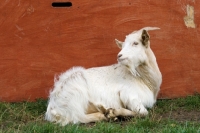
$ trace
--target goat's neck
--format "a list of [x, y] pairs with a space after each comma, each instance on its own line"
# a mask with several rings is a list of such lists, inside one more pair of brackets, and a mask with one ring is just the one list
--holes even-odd
[[140, 76], [137, 76], [138, 79], [143, 81], [147, 86], [154, 94], [154, 98], [156, 98], [161, 85], [162, 77], [159, 69], [157, 64], [155, 56], [150, 48], [148, 48], [146, 52], [146, 53], [148, 57], [148, 61], [142, 64], [136, 68], [136, 69]]

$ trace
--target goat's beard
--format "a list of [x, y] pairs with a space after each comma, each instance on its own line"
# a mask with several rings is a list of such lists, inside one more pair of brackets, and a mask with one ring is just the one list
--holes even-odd
[[128, 67], [128, 68], [132, 75], [136, 77], [139, 76], [140, 78], [140, 75], [138, 71], [137, 72], [136, 67]]
[[[134, 77], [139, 76], [140, 78], [140, 75], [138, 71], [136, 69], [138, 66], [136, 62], [136, 64], [134, 63], [128, 62], [122, 61], [124, 62], [119, 62], [119, 63], [127, 68], [133, 76], [136, 76]], [[127, 64], [131, 64], [132, 65], [127, 65]]]

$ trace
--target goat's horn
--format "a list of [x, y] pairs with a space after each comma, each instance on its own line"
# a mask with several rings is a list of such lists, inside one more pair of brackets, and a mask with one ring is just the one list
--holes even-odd
[[148, 30], [146, 31], [151, 30], [157, 30], [161, 28], [155, 27], [145, 27], [141, 29], [144, 30]]

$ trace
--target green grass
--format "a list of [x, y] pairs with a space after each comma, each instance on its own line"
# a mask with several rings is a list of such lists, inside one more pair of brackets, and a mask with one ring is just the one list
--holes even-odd
[[149, 115], [145, 118], [132, 118], [125, 121], [123, 120], [115, 122], [102, 122], [86, 124], [77, 124], [75, 125], [71, 124], [63, 127], [56, 124], [50, 123], [44, 120], [44, 115], [46, 108], [47, 104], [47, 100], [38, 100], [35, 102], [6, 103], [0, 103], [0, 133], [148, 133], [146, 132], [153, 133], [200, 133], [200, 95], [193, 96], [189, 96], [185, 98], [174, 99], [170, 100], [158, 100], [158, 101], [154, 108], [149, 110]]

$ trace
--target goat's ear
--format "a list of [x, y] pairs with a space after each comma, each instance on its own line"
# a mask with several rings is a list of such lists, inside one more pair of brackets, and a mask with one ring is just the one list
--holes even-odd
[[115, 41], [119, 48], [121, 49], [122, 47], [123, 42], [119, 41], [120, 40], [115, 39]]
[[145, 30], [143, 30], [142, 33], [141, 37], [142, 41], [142, 44], [146, 47], [148, 47], [148, 42], [150, 38], [150, 37], [147, 31]]

